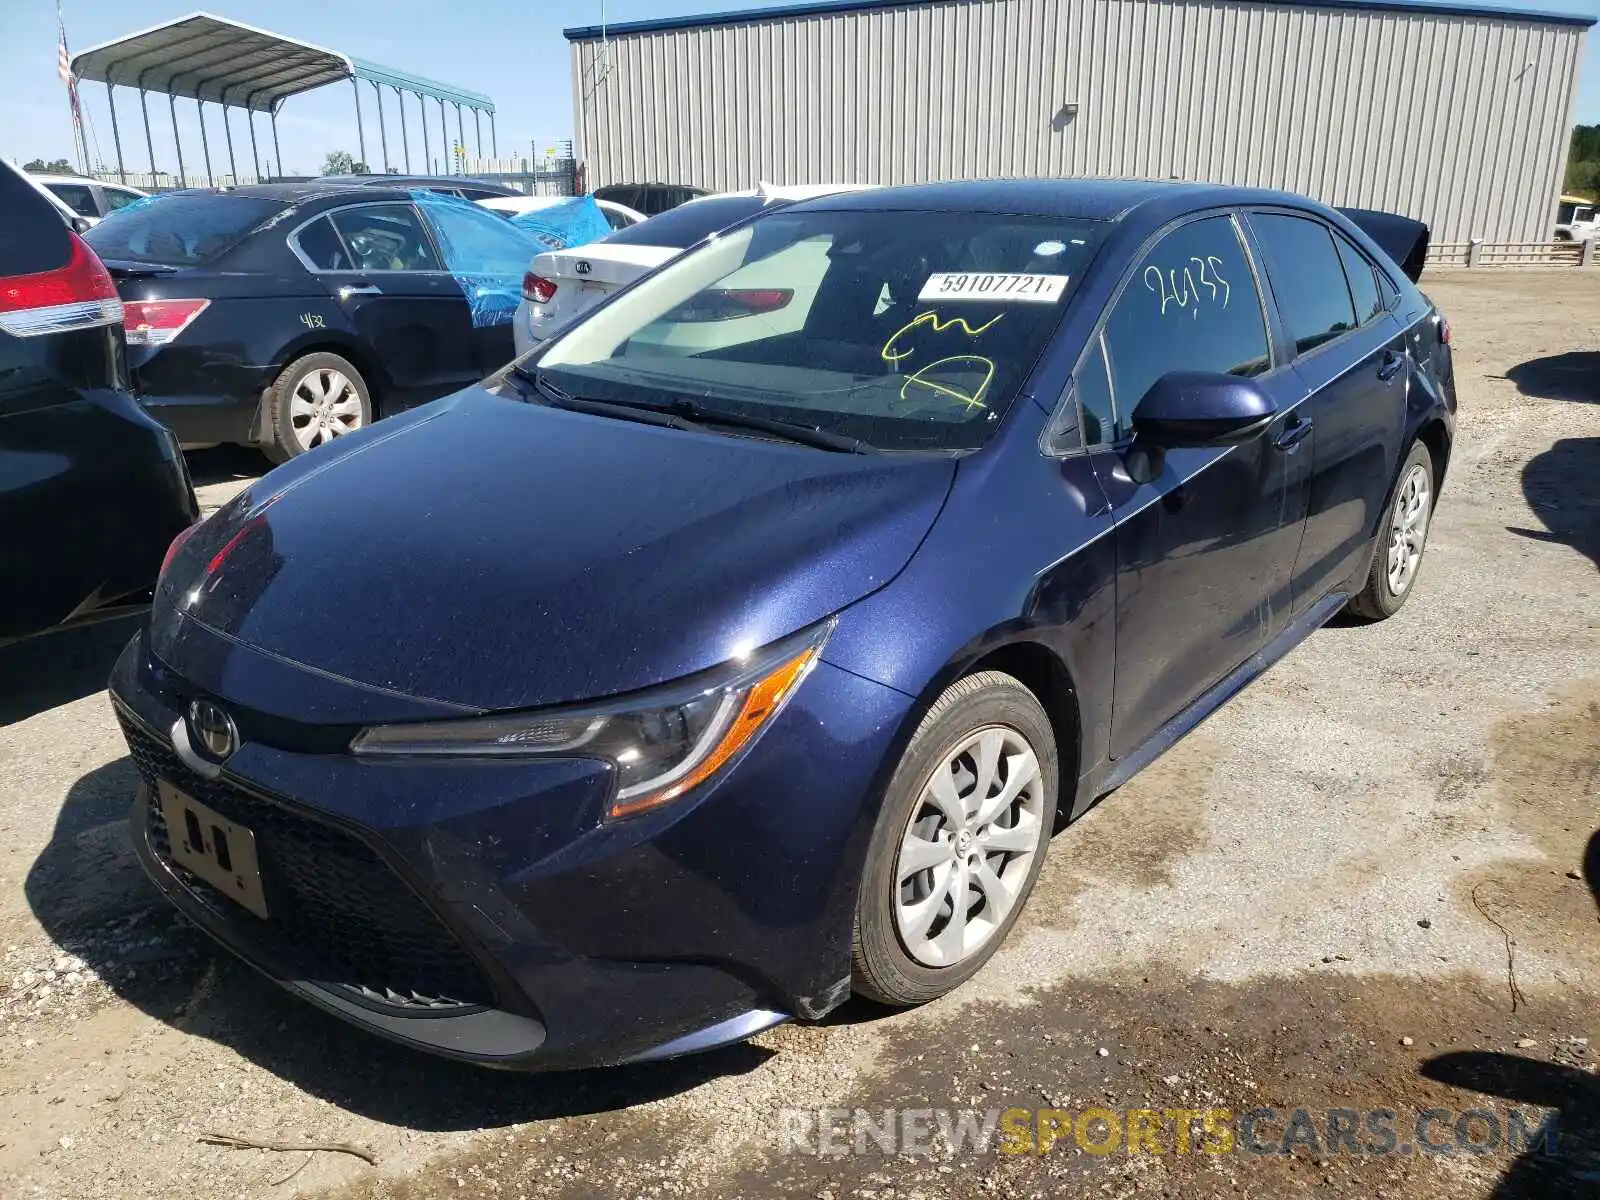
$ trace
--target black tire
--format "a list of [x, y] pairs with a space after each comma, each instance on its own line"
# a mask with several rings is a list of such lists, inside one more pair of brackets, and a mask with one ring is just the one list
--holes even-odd
[[349, 381], [360, 410], [354, 424], [330, 433], [329, 437], [371, 424], [373, 417], [371, 393], [368, 385], [356, 367], [345, 358], [329, 352], [313, 352], [289, 363], [263, 395], [262, 431], [265, 439], [260, 449], [274, 462], [281, 463], [306, 451], [305, 438], [296, 432], [291, 406], [297, 389], [316, 372], [336, 372]]
[[[1345, 610], [1352, 615], [1370, 621], [1382, 620], [1393, 615], [1403, 607], [1415, 586], [1425, 554], [1427, 533], [1430, 527], [1436, 493], [1432, 458], [1426, 446], [1419, 441], [1413, 444], [1397, 474], [1390, 501], [1374, 541], [1367, 577], [1361, 591], [1349, 601]], [[1406, 482], [1415, 470], [1420, 470], [1427, 487], [1426, 522], [1416, 554], [1416, 562], [1398, 592], [1391, 584], [1388, 567], [1391, 537], [1397, 510], [1404, 500]]]
[[[1034, 695], [1018, 680], [1001, 672], [983, 671], [958, 680], [943, 693], [920, 722], [890, 782], [869, 847], [854, 922], [852, 954], [853, 990], [880, 1003], [902, 1007], [920, 1004], [946, 994], [977, 972], [1000, 946], [1024, 908], [1042, 866], [1054, 826], [1059, 786], [1058, 751], [1049, 718]], [[1008, 914], [983, 944], [973, 949], [966, 958], [947, 966], [929, 966], [911, 957], [896, 922], [896, 902], [901, 887], [895, 879], [901, 844], [926, 785], [966, 738], [993, 726], [1018, 735], [1032, 748], [1039, 767], [1042, 833]], [[987, 901], [975, 911], [981, 915]]]

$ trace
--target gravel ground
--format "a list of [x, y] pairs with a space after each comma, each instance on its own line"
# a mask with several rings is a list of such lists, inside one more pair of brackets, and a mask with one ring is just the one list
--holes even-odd
[[[491, 1074], [415, 1056], [348, 1029], [287, 997], [212, 949], [157, 902], [132, 861], [124, 821], [135, 778], [100, 686], [127, 626], [44, 640], [0, 660], [0, 1195], [11, 1197], [324, 1197], [798, 1195], [826, 1200], [998, 1195], [1526, 1197], [1600, 1195], [1600, 920], [1579, 870], [1600, 806], [1600, 276], [1480, 272], [1428, 280], [1456, 328], [1461, 434], [1417, 592], [1403, 615], [1377, 628], [1339, 623], [1317, 634], [1150, 770], [1056, 838], [1028, 914], [992, 964], [954, 997], [898, 1015], [853, 1002], [821, 1025], [783, 1027], [728, 1051], [647, 1069], [530, 1077]], [[1256, 1140], [1272, 1153], [1176, 1153], [1170, 1124], [1162, 1153], [1088, 1152], [1107, 1124], [1041, 1153], [982, 1153], [918, 1135], [914, 1124], [1022, 1107], [1024, 1132], [1089, 1108], [1281, 1109]], [[1351, 1154], [1325, 1140], [1287, 1142], [1293, 1108], [1397, 1109], [1402, 1136], [1418, 1110], [1483, 1108], [1509, 1124], [1509, 1108], [1559, 1120], [1558, 1154]], [[205, 505], [219, 505], [263, 465], [244, 452], [210, 451], [192, 460]], [[226, 1148], [197, 1141], [207, 1131], [272, 1142], [345, 1143], [374, 1155]], [[903, 1109], [895, 1141], [873, 1140], [885, 1109]]]

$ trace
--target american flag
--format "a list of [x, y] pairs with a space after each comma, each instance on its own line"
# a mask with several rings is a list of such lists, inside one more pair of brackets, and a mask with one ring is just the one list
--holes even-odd
[[81, 113], [76, 85], [70, 66], [70, 58], [64, 26], [64, 21], [58, 3], [58, 76], [67, 87], [69, 94], [69, 101], [75, 128], [81, 124]]

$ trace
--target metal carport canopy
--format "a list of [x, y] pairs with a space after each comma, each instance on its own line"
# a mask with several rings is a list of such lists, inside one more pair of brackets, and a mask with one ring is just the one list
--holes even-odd
[[289, 96], [347, 79], [360, 78], [493, 114], [495, 106], [488, 97], [373, 64], [303, 41], [199, 11], [174, 21], [83, 50], [72, 58], [71, 67], [77, 78], [271, 113]]

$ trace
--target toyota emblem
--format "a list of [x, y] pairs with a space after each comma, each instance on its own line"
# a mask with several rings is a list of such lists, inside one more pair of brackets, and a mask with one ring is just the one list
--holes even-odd
[[228, 758], [238, 748], [238, 735], [236, 725], [227, 712], [209, 700], [197, 699], [189, 703], [188, 714], [190, 740], [205, 757], [219, 763]]
[[587, 260], [578, 260], [575, 265], [575, 269], [578, 274], [586, 276], [592, 273], [592, 264]]

